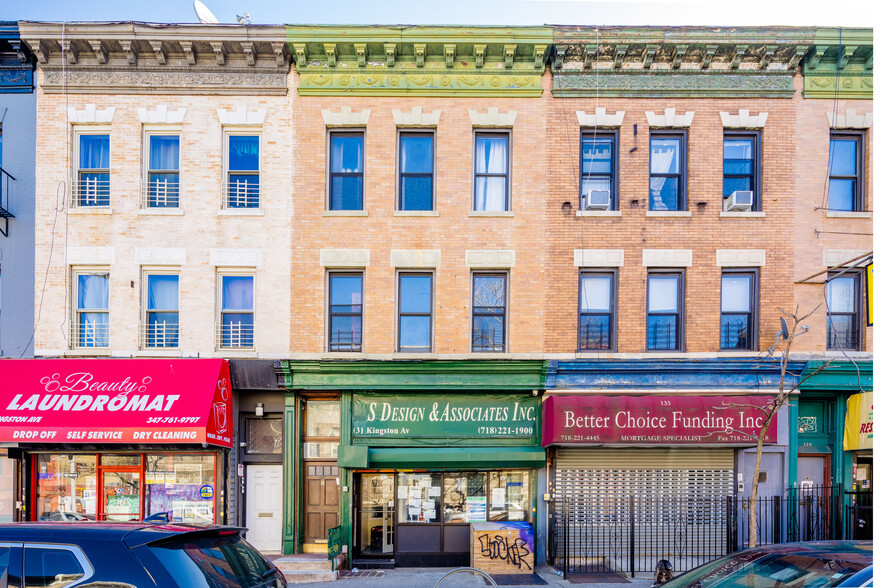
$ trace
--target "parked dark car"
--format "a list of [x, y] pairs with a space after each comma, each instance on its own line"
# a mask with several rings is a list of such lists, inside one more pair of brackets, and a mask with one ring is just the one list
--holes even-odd
[[824, 541], [780, 544], [760, 547], [733, 553], [693, 569], [663, 584], [664, 588], [765, 588], [785, 587], [812, 588], [835, 587], [842, 588], [872, 586], [872, 541]]
[[85, 522], [0, 523], [0, 588], [48, 587], [55, 588], [285, 588], [286, 582], [282, 573], [243, 539], [244, 528], [210, 525]]

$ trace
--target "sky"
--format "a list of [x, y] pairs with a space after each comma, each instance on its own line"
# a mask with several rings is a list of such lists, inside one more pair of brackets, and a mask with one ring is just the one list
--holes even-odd
[[[248, 13], [253, 24], [437, 24], [518, 25], [563, 24], [599, 25], [765, 26], [776, 25], [809, 26], [813, 25], [863, 27], [875, 25], [877, 11], [870, 0], [680, 0], [673, 2], [658, 0], [629, 1], [619, 0], [336, 0], [332, 3], [325, 0], [202, 0], [222, 23], [235, 23], [237, 15]], [[197, 23], [192, 0], [0, 0], [0, 20], [77, 21], [141, 21], [171, 23]]]

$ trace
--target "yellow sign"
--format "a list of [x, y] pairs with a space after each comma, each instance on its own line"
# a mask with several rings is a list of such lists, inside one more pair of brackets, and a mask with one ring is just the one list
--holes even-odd
[[847, 401], [847, 411], [845, 424], [844, 445], [844, 450], [872, 449], [873, 443], [873, 392], [853, 394]]
[[871, 262], [866, 269], [867, 295], [867, 326], [873, 326], [873, 265]]

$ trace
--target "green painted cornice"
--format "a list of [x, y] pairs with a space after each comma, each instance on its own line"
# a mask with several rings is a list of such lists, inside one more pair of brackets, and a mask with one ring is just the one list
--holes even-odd
[[833, 99], [872, 99], [873, 83], [873, 44], [872, 29], [854, 29], [824, 28], [818, 30], [811, 50], [807, 53], [803, 63], [803, 74], [805, 79], [804, 96], [808, 98]]
[[[850, 394], [873, 389], [872, 377], [873, 373], [873, 361], [860, 360], [855, 362], [847, 361], [833, 361], [816, 374], [810, 377], [800, 385], [800, 390], [830, 390], [846, 392]], [[808, 361], [802, 373], [802, 377], [821, 368], [825, 362], [821, 361]], [[860, 386], [858, 378], [860, 376]]]
[[290, 390], [463, 390], [527, 390], [542, 389], [545, 371], [543, 361], [539, 360], [461, 360], [393, 361], [345, 361], [322, 360], [302, 361], [284, 360], [276, 362], [275, 367], [280, 386]]
[[541, 79], [552, 42], [551, 28], [545, 27], [430, 27], [408, 26], [393, 27], [347, 26], [287, 26], [288, 47], [300, 78], [298, 90], [301, 95], [462, 96], [541, 96]]
[[607, 27], [601, 28], [554, 26], [553, 90], [554, 96], [630, 96], [653, 97], [676, 96], [703, 97], [792, 97], [794, 92], [793, 79], [802, 58], [811, 46], [815, 33], [815, 28], [763, 27], [759, 28], [671, 27]]

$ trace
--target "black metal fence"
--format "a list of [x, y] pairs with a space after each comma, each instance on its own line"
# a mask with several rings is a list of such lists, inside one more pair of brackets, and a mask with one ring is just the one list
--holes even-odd
[[[567, 576], [571, 574], [614, 573], [636, 573], [653, 572], [659, 559], [669, 560], [677, 574], [726, 554], [746, 548], [749, 544], [749, 499], [729, 496], [669, 496], [611, 495], [560, 499], [554, 504], [550, 562]], [[872, 539], [872, 492], [844, 492], [840, 486], [790, 488], [784, 496], [763, 496], [757, 498], [757, 545], [786, 542], [837, 539]]]

